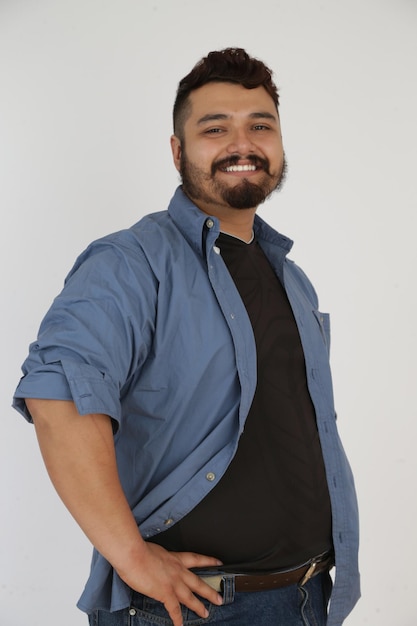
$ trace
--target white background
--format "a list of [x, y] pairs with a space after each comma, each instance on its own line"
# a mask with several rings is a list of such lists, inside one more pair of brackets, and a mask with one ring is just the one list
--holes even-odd
[[350, 626], [415, 626], [416, 514], [416, 294], [416, 228], [417, 0], [277, 0], [226, 2], [218, 0], [0, 0], [0, 57], [1, 357], [0, 518], [0, 626], [85, 626], [86, 617], [74, 607], [89, 571], [90, 547], [51, 487], [38, 450], [33, 429], [9, 407], [21, 366], [42, 317], [78, 253], [94, 238], [135, 223], [144, 213], [164, 209], [178, 181], [170, 156], [171, 110], [178, 80], [208, 51], [232, 45], [243, 47], [272, 66], [281, 92], [281, 118], [290, 171], [285, 189], [260, 210], [260, 215], [295, 240], [292, 256], [310, 275], [321, 297], [321, 309], [331, 311], [333, 333], [332, 362], [340, 430], [355, 473], [361, 510], [361, 566], [364, 596], [346, 624]]

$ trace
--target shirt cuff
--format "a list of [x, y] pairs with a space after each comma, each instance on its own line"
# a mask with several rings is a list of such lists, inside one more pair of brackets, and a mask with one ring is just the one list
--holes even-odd
[[57, 363], [41, 366], [33, 370], [21, 379], [14, 396], [13, 407], [29, 421], [33, 422], [24, 400], [26, 398], [31, 398], [73, 401], [78, 411], [82, 415], [93, 413], [98, 413], [108, 415], [119, 423], [121, 418], [121, 410], [118, 385], [105, 373], [101, 372], [91, 365], [76, 363], [67, 359]]

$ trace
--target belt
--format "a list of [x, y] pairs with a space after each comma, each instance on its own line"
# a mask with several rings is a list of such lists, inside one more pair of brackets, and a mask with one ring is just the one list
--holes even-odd
[[330, 570], [334, 564], [334, 558], [333, 553], [326, 553], [308, 561], [307, 563], [288, 570], [261, 574], [247, 574], [231, 573], [209, 574], [200, 576], [204, 582], [218, 592], [222, 592], [222, 584], [224, 579], [229, 578], [234, 578], [236, 592], [253, 592], [274, 589], [289, 586], [295, 584], [302, 586], [306, 584], [308, 580], [320, 573]]

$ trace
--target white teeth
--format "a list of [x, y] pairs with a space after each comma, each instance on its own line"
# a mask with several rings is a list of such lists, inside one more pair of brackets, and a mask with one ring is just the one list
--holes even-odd
[[239, 172], [252, 171], [256, 171], [256, 166], [254, 165], [233, 165], [235, 166], [230, 166], [226, 168], [225, 169], [226, 172]]

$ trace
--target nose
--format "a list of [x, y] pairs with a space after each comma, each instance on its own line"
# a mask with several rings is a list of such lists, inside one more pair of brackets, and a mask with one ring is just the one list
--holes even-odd
[[249, 135], [249, 131], [244, 128], [236, 128], [230, 131], [229, 138], [229, 142], [227, 148], [228, 153], [232, 154], [236, 154], [245, 155], [254, 152], [255, 147]]

